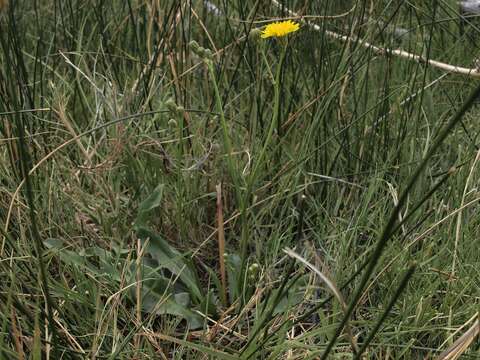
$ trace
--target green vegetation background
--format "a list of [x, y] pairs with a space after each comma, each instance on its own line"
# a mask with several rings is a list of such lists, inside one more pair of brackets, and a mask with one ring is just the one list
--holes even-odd
[[[478, 79], [452, 73], [363, 47], [358, 38], [382, 47], [401, 49], [450, 64], [473, 69], [480, 39], [479, 21], [474, 17], [461, 17], [456, 0], [421, 1], [284, 1], [280, 8], [273, 1], [39, 0], [0, 2], [0, 254], [0, 359], [74, 359], [257, 359], [355, 358], [388, 359], [436, 358], [478, 320], [480, 282], [478, 159], [479, 111], [475, 97]], [[300, 30], [282, 39], [261, 39], [249, 33], [275, 19], [288, 17], [287, 8], [302, 14], [316, 29], [302, 21]], [[479, 342], [471, 336], [458, 356], [479, 358]], [[350, 36], [349, 42], [336, 39], [328, 31]], [[192, 46], [192, 39], [213, 55]], [[224, 236], [225, 254], [218, 254]], [[224, 228], [218, 226], [219, 213], [223, 216]]]

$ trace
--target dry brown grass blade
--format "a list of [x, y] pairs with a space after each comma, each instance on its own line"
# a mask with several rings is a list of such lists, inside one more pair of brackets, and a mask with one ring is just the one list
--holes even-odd
[[11, 311], [11, 327], [12, 335], [14, 339], [15, 349], [16, 347], [17, 355], [19, 360], [24, 360], [25, 356], [23, 349], [23, 344], [21, 331], [19, 329], [17, 325], [17, 321], [15, 309], [12, 306]]
[[9, 1], [7, 0], [0, 0], [0, 11], [2, 11], [2, 10], [7, 8]]
[[81, 152], [84, 155], [87, 165], [90, 165], [91, 160], [91, 156], [82, 144], [81, 139], [76, 132], [72, 123], [68, 117], [66, 109], [66, 103], [59, 101], [55, 109], [53, 109], [58, 118], [63, 124], [68, 131], [76, 141], [75, 141]]
[[439, 355], [435, 360], [455, 360], [459, 358], [469, 347], [477, 336], [479, 335], [480, 331], [480, 321], [478, 313], [477, 315], [477, 319], [471, 327], [446, 350]]

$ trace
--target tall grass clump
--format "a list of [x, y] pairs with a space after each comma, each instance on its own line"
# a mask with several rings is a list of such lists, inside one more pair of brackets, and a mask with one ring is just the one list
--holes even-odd
[[343, 1], [199, 1], [117, 0], [0, 1], [0, 359], [367, 359], [473, 359], [478, 357], [480, 253], [478, 249], [479, 114], [480, 72], [475, 56], [480, 38], [478, 16], [451, 0], [397, 2], [357, 0]]

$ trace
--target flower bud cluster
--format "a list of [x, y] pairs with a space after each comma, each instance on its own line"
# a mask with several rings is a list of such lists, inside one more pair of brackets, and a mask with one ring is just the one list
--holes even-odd
[[177, 116], [181, 116], [185, 110], [183, 106], [179, 105], [176, 104], [174, 100], [170, 98], [164, 104], [169, 111], [173, 114]]
[[260, 265], [256, 263], [252, 263], [254, 264], [250, 265], [247, 271], [247, 276], [250, 281], [257, 281], [258, 275], [260, 271]]
[[213, 52], [209, 49], [204, 48], [198, 44], [195, 40], [192, 40], [189, 44], [189, 48], [197, 55], [204, 60], [213, 60]]

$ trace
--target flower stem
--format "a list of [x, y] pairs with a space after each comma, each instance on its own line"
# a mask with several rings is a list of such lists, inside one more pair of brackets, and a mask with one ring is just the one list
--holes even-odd
[[247, 196], [250, 196], [251, 191], [258, 171], [263, 162], [265, 156], [269, 146], [270, 146], [271, 140], [278, 121], [280, 104], [280, 83], [281, 71], [285, 57], [287, 48], [287, 43], [285, 42], [283, 47], [279, 61], [277, 65], [276, 72], [273, 85], [274, 85], [274, 98], [272, 119], [268, 131], [266, 138], [264, 142], [263, 147], [251, 173], [248, 183], [248, 187]]
[[[282, 42], [283, 46], [281, 52], [280, 58], [276, 68], [276, 72], [273, 85], [274, 87], [274, 98], [272, 119], [261, 151], [256, 161], [247, 183], [247, 188], [245, 200], [245, 204], [248, 204], [251, 196], [258, 171], [262, 165], [269, 146], [270, 146], [274, 131], [277, 126], [280, 104], [280, 95], [281, 91], [280, 86], [280, 82], [281, 72], [285, 57], [288, 43], [286, 42]], [[241, 267], [240, 275], [244, 273], [247, 260], [248, 241], [250, 237], [249, 236], [246, 220], [242, 222], [243, 227], [240, 245]], [[245, 212], [247, 208], [245, 205]]]

